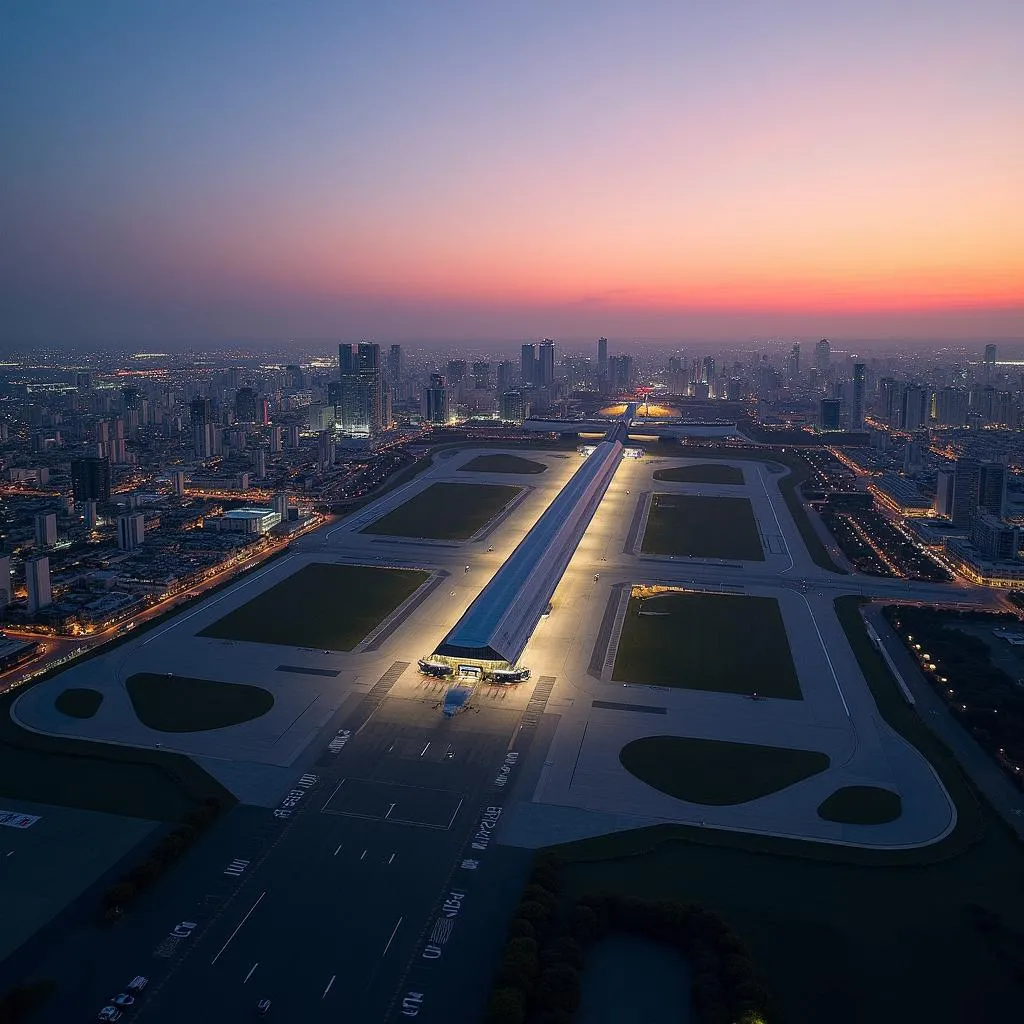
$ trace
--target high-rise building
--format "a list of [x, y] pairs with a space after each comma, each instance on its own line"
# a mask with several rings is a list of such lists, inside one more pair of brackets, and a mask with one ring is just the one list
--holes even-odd
[[472, 370], [473, 386], [475, 390], [490, 390], [491, 386], [491, 380], [490, 363], [485, 361], [476, 361], [472, 363]]
[[971, 543], [986, 560], [1011, 560], [1017, 558], [1021, 543], [1021, 528], [1004, 523], [1000, 518], [985, 512], [979, 512], [971, 524]]
[[1005, 463], [992, 461], [994, 462], [982, 462], [979, 469], [977, 506], [989, 514], [1001, 519], [1005, 516], [1006, 510], [1007, 480], [1007, 467]]
[[392, 387], [398, 384], [402, 377], [403, 369], [403, 355], [401, 345], [397, 344], [392, 344], [389, 349], [387, 360], [387, 372], [388, 380]]
[[496, 378], [496, 386], [498, 391], [502, 392], [512, 387], [514, 380], [514, 370], [513, 363], [508, 360], [503, 360], [498, 363]]
[[866, 368], [864, 363], [855, 363], [853, 369], [853, 375], [849, 429], [854, 430], [862, 430], [864, 425], [864, 407]]
[[339, 364], [341, 388], [338, 408], [338, 422], [343, 432], [351, 435], [374, 436], [383, 429], [382, 383], [379, 345], [363, 341], [357, 346], [343, 344], [339, 346]]
[[250, 387], [243, 387], [236, 392], [235, 401], [235, 417], [237, 422], [244, 423], [256, 423], [258, 413], [256, 392]]
[[135, 549], [145, 541], [145, 517], [143, 513], [129, 513], [118, 516], [117, 523], [118, 545], [119, 549], [127, 551]]
[[800, 374], [800, 345], [798, 342], [793, 344], [787, 360], [787, 364], [788, 376], [791, 383], [799, 380]]
[[287, 387], [293, 390], [303, 390], [305, 387], [305, 380], [304, 373], [300, 365], [296, 364], [290, 364], [285, 366], [286, 382]]
[[273, 509], [281, 516], [281, 522], [287, 521], [288, 516], [289, 498], [287, 494], [276, 494], [273, 499]]
[[270, 428], [270, 449], [272, 454], [279, 454], [282, 449], [282, 431], [280, 425], [272, 425]]
[[539, 346], [537, 363], [535, 369], [535, 384], [540, 387], [550, 387], [554, 381], [555, 351], [555, 342], [550, 339], [545, 339]]
[[185, 490], [186, 476], [184, 471], [180, 470], [174, 470], [171, 474], [172, 488], [175, 495], [182, 498], [185, 494]]
[[825, 430], [839, 430], [841, 422], [841, 412], [842, 402], [838, 399], [821, 399], [819, 407], [819, 419], [820, 429]]
[[300, 445], [300, 427], [294, 424], [287, 427], [287, 447], [290, 449], [298, 449]]
[[27, 609], [30, 614], [34, 614], [52, 603], [52, 594], [50, 576], [49, 561], [47, 555], [26, 560], [25, 565], [26, 584], [28, 593]]
[[935, 419], [937, 424], [941, 426], [963, 426], [966, 422], [969, 409], [969, 393], [965, 388], [945, 387], [938, 390], [935, 395]]
[[969, 458], [961, 458], [955, 462], [952, 503], [950, 517], [953, 525], [962, 528], [969, 527], [976, 513], [978, 502], [980, 475], [980, 464], [978, 460]]
[[190, 403], [190, 421], [193, 426], [212, 422], [212, 404], [209, 398], [196, 397]]
[[827, 376], [830, 365], [830, 344], [827, 339], [821, 339], [815, 344], [814, 363], [815, 367], [823, 377]]
[[524, 392], [519, 390], [511, 390], [503, 393], [500, 400], [500, 411], [501, 419], [510, 422], [521, 423], [530, 415], [530, 407], [529, 400]]
[[261, 448], [256, 451], [255, 465], [257, 476], [262, 479], [266, 476], [266, 453], [265, 449]]
[[85, 517], [86, 525], [89, 530], [94, 530], [98, 524], [98, 506], [96, 501], [85, 501]]
[[38, 548], [51, 547], [57, 542], [57, 518], [56, 513], [50, 512], [37, 513], [34, 520], [35, 528], [35, 543]]
[[523, 386], [533, 386], [536, 382], [536, 346], [533, 344], [523, 344], [521, 347], [521, 356], [520, 379]]
[[447, 365], [447, 371], [446, 382], [449, 387], [454, 387], [459, 385], [465, 380], [467, 372], [467, 364], [465, 360], [450, 360]]
[[597, 343], [597, 352], [598, 372], [599, 382], [607, 379], [608, 369], [608, 339], [605, 337], [600, 337]]
[[608, 382], [611, 392], [621, 392], [630, 390], [633, 373], [633, 361], [631, 356], [625, 355], [608, 357]]
[[997, 346], [994, 344], [987, 344], [984, 350], [984, 378], [986, 382], [993, 382], [996, 372], [996, 366]]
[[92, 457], [76, 458], [71, 460], [71, 475], [74, 501], [82, 502], [91, 500], [106, 503], [110, 502], [111, 480], [110, 462], [108, 458]]
[[715, 377], [716, 363], [714, 357], [708, 356], [703, 359], [700, 380], [701, 383], [705, 383], [711, 385], [714, 383]]
[[335, 448], [333, 434], [330, 430], [321, 430], [318, 435], [318, 468], [321, 472], [333, 465], [335, 457]]
[[12, 602], [13, 590], [11, 575], [11, 560], [9, 555], [0, 555], [0, 612]]
[[431, 374], [429, 385], [422, 390], [421, 411], [424, 421], [437, 425], [443, 425], [447, 423], [449, 418], [449, 398], [444, 376], [438, 374]]
[[927, 406], [928, 392], [923, 388], [917, 385], [909, 385], [903, 390], [900, 416], [898, 425], [903, 431], [914, 432], [927, 425]]

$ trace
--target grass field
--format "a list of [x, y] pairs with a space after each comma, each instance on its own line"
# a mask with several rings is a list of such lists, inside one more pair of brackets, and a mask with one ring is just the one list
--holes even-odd
[[613, 677], [616, 681], [800, 700], [802, 696], [778, 602], [772, 598], [717, 594], [670, 592], [651, 597], [631, 596], [613, 667]]
[[855, 786], [841, 788], [829, 796], [818, 808], [818, 814], [825, 820], [844, 823], [869, 825], [882, 824], [896, 820], [902, 812], [902, 803], [899, 794], [882, 788], [869, 786]]
[[642, 552], [647, 554], [758, 561], [764, 561], [762, 545], [749, 499], [740, 497], [718, 497], [655, 493], [652, 498], [648, 519], [642, 543]]
[[434, 483], [391, 512], [376, 520], [364, 529], [363, 533], [444, 540], [467, 540], [480, 530], [520, 493], [521, 488], [507, 485], [482, 484]]
[[477, 456], [461, 467], [459, 471], [470, 472], [480, 472], [514, 474], [538, 474], [546, 471], [548, 467], [544, 464], [515, 455], [501, 453]]
[[686, 458], [729, 459], [763, 462], [774, 462], [786, 467], [791, 471], [779, 483], [780, 491], [810, 556], [814, 563], [825, 570], [844, 575], [848, 572], [834, 562], [824, 542], [810, 520], [810, 513], [804, 505], [799, 494], [799, 488], [810, 476], [810, 468], [807, 462], [796, 453], [782, 448], [736, 448], [729, 446], [695, 446], [686, 450]]
[[54, 705], [59, 712], [73, 718], [82, 719], [88, 719], [93, 717], [99, 709], [104, 696], [98, 691], [86, 688], [70, 688], [63, 691], [55, 698]]
[[977, 799], [952, 756], [906, 703], [859, 619], [857, 598], [840, 598], [836, 609], [878, 706], [886, 721], [929, 757], [957, 805], [958, 823], [951, 837], [921, 850], [871, 851], [670, 825], [616, 834], [557, 848], [569, 862], [563, 871], [567, 900], [599, 888], [649, 899], [677, 899], [701, 902], [721, 913], [747, 942], [789, 1024], [907, 1024], [910, 1020], [938, 1024], [1010, 1020], [1019, 1015], [1021, 988], [1012, 975], [1021, 968], [1024, 930], [1024, 850], [1002, 821]]
[[711, 484], [740, 485], [744, 484], [744, 476], [742, 470], [736, 467], [712, 463], [681, 466], [658, 470], [653, 475], [654, 480]]
[[627, 771], [654, 788], [675, 798], [704, 805], [723, 806], [748, 802], [783, 789], [827, 769], [830, 764], [829, 756], [819, 752], [676, 736], [648, 736], [629, 742], [620, 752], [620, 761]]
[[134, 709], [140, 721], [150, 729], [171, 733], [204, 731], [236, 725], [263, 716], [273, 707], [274, 699], [269, 691], [256, 686], [150, 673], [138, 673], [126, 679], [126, 686]]
[[198, 633], [204, 637], [343, 651], [350, 651], [429, 578], [425, 571], [323, 563], [314, 563], [306, 566]]

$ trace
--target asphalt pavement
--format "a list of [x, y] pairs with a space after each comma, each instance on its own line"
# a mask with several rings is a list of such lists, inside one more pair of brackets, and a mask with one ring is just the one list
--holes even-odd
[[530, 861], [529, 852], [493, 849], [491, 839], [541, 716], [554, 679], [537, 680], [535, 700], [523, 711], [511, 710], [482, 692], [470, 709], [452, 719], [442, 718], [434, 700], [388, 697], [388, 691], [409, 666], [398, 661], [333, 734], [322, 738], [321, 753], [275, 810], [241, 807], [230, 812], [165, 879], [118, 924], [105, 927], [87, 923], [57, 941], [39, 972], [58, 981], [58, 994], [39, 1019], [45, 1022], [87, 1021], [137, 973], [149, 977], [150, 985], [124, 1018], [158, 1024], [189, 1020], [246, 1021], [253, 1018], [258, 1000], [271, 999], [271, 1020], [474, 1021], [481, 1011], [510, 910]]

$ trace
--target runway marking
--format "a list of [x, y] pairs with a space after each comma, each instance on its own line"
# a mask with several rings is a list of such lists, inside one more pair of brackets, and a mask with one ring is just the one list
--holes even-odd
[[360, 858], [360, 862], [361, 861], [365, 858], [368, 851], [365, 848]]
[[405, 916], [403, 915], [397, 921], [386, 945], [381, 955], [381, 960], [386, 955], [394, 939], [400, 925]]
[[396, 805], [393, 801], [389, 806], [389, 807], [384, 817], [385, 821], [387, 819], [393, 810]]
[[322, 995], [322, 1000], [326, 998], [335, 980], [336, 975], [332, 975]]
[[250, 978], [258, 965], [258, 962], [254, 962], [245, 977], [242, 984], [247, 983]]
[[429, 740], [421, 752], [420, 757], [423, 757], [426, 752], [431, 744]]
[[236, 858], [230, 864], [222, 874], [230, 876], [237, 877], [241, 876], [250, 863], [250, 861]]
[[266, 895], [266, 891], [263, 891], [253, 905], [233, 931], [211, 962], [211, 966], [214, 965], [233, 940]]
[[852, 717], [834, 666], [828, 652], [827, 647], [817, 623], [814, 613], [806, 596], [800, 595], [806, 606], [816, 633], [835, 685], [848, 718], [852, 721]]
[[336, 857], [341, 850], [343, 846], [343, 844], [339, 844], [335, 850], [333, 856], [335, 856]]
[[393, 852], [390, 857], [387, 863], [390, 864], [394, 861], [396, 855], [397, 854]]

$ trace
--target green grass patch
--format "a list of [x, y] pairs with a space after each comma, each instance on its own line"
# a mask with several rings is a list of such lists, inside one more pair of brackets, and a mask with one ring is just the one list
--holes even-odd
[[395, 509], [373, 522], [361, 532], [369, 534], [447, 540], [466, 540], [474, 535], [507, 506], [520, 492], [522, 488], [506, 485], [482, 484], [434, 483]]
[[841, 788], [829, 796], [818, 808], [817, 814], [825, 820], [848, 824], [873, 825], [884, 824], [895, 820], [902, 814], [902, 804], [900, 794], [882, 788], [870, 786], [853, 786]]
[[351, 650], [425, 582], [430, 574], [420, 570], [396, 569], [367, 566], [314, 563], [306, 566], [198, 633], [203, 637], [343, 651]]
[[482, 455], [476, 457], [461, 467], [459, 471], [515, 474], [537, 474], [545, 472], [548, 467], [544, 464], [515, 455], [499, 453], [498, 454]]
[[741, 743], [673, 736], [650, 736], [631, 741], [620, 752], [620, 761], [627, 771], [647, 784], [672, 797], [693, 803], [718, 806], [745, 803], [778, 791], [826, 770], [830, 764], [829, 756], [819, 752]]
[[228, 683], [154, 673], [137, 673], [126, 679], [126, 686], [136, 715], [145, 726], [158, 731], [175, 733], [204, 731], [232, 726], [261, 717], [273, 707], [274, 699], [271, 693], [263, 688], [245, 684]]
[[654, 480], [710, 484], [741, 485], [745, 482], [742, 469], [732, 466], [710, 463], [702, 465], [688, 465], [658, 470], [653, 475]]
[[810, 513], [802, 502], [798, 489], [811, 475], [810, 467], [797, 450], [784, 448], [736, 448], [720, 445], [696, 446], [686, 448], [685, 454], [687, 458], [725, 459], [778, 463], [791, 471], [780, 481], [779, 488], [809, 554], [816, 565], [828, 571], [846, 575], [847, 571], [834, 562], [824, 542], [810, 520]]
[[750, 501], [742, 497], [717, 497], [655, 493], [652, 498], [641, 550], [646, 554], [757, 561], [764, 561], [762, 545]]
[[774, 598], [670, 591], [651, 597], [631, 596], [614, 663], [613, 678], [617, 681], [799, 700], [802, 696], [778, 602]]
[[54, 704], [56, 709], [67, 716], [79, 719], [89, 719], [95, 715], [102, 703], [103, 695], [97, 690], [86, 688], [70, 688], [61, 692], [55, 699]]

